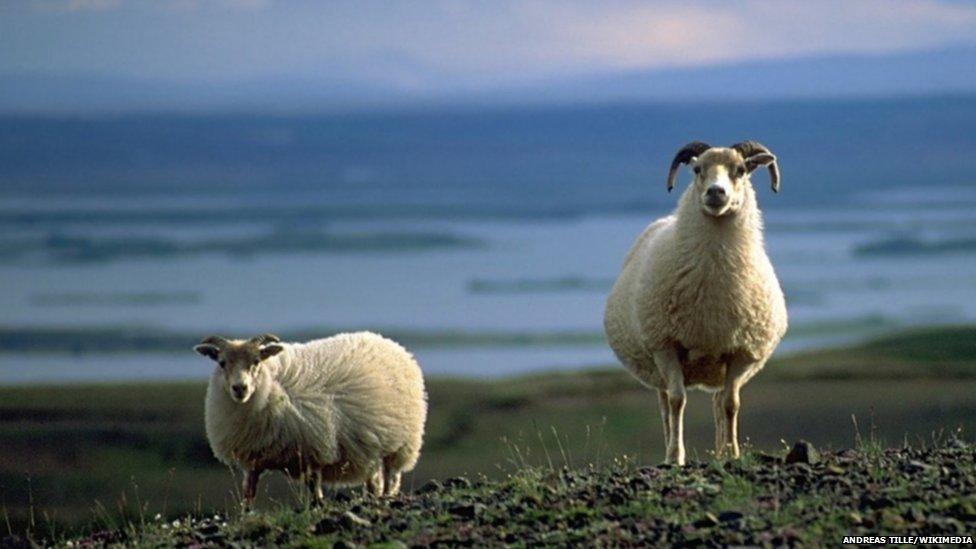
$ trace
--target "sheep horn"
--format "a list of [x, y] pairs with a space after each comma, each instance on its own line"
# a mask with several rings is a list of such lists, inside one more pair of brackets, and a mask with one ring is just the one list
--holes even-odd
[[673, 189], [678, 169], [681, 164], [688, 164], [694, 158], [698, 156], [705, 151], [712, 147], [704, 142], [695, 141], [687, 144], [678, 151], [673, 160], [670, 167], [668, 176], [667, 189], [669, 193]]
[[[780, 173], [777, 161], [775, 156], [766, 146], [754, 141], [745, 141], [736, 144], [731, 147], [742, 155], [746, 162], [747, 168], [750, 172], [755, 169], [760, 165], [767, 165], [771, 181], [771, 187], [774, 192], [778, 192], [780, 183]], [[750, 158], [760, 154], [767, 155], [773, 158], [770, 163], [767, 157], [764, 162], [750, 164]]]
[[217, 335], [212, 335], [207, 337], [200, 341], [199, 345], [213, 345], [219, 347], [223, 347], [227, 343], [227, 339]]
[[281, 342], [280, 338], [273, 334], [265, 333], [254, 337], [249, 341], [262, 345], [273, 343], [277, 343]]

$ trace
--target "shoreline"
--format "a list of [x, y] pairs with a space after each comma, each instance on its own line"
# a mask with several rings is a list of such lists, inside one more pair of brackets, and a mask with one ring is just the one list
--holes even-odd
[[[976, 342], [976, 328], [976, 324], [952, 324], [897, 329], [844, 344], [787, 351], [775, 354], [761, 373], [762, 378], [775, 380], [884, 379], [902, 380], [935, 378], [976, 379]], [[430, 380], [485, 383], [504, 382], [561, 376], [627, 373], [620, 364], [610, 362], [548, 367], [522, 372], [480, 375], [470, 375], [451, 373], [434, 373], [426, 375]], [[0, 381], [0, 388], [88, 387], [193, 385], [206, 382], [211, 368], [201, 365], [200, 374], [186, 377], [143, 377], [137, 378]], [[0, 353], [0, 359], [15, 363], [17, 356], [32, 358], [48, 357], [53, 361], [83, 358], [96, 361], [101, 358], [112, 360], [132, 358], [137, 363], [139, 356], [167, 360], [175, 354], [168, 351], [121, 351], [117, 352], [73, 354], [66, 352]], [[516, 348], [531, 348], [562, 344], [571, 347], [596, 345], [578, 340], [579, 332], [565, 332], [550, 336], [534, 334], [519, 337], [510, 333], [506, 339]], [[489, 349], [500, 350], [508, 348], [498, 343], [498, 335], [456, 333], [448, 335], [461, 345], [434, 349], [462, 352], [462, 349]], [[494, 341], [496, 346], [480, 346], [490, 341]], [[419, 348], [424, 351], [430, 350], [421, 344]], [[471, 347], [463, 346], [466, 341]]]

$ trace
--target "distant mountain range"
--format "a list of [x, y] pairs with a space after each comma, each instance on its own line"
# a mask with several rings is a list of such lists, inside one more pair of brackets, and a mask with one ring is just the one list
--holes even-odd
[[665, 101], [886, 96], [968, 93], [976, 93], [976, 47], [934, 51], [873, 55], [839, 55], [779, 60], [762, 60], [686, 68], [631, 71], [579, 75], [496, 89], [420, 88], [407, 91], [376, 78], [358, 80], [351, 77], [277, 77], [220, 83], [156, 81], [97, 75], [52, 75], [32, 73], [0, 73], [0, 112], [90, 112], [254, 110], [281, 111], [337, 111], [409, 107], [588, 103], [628, 101]]

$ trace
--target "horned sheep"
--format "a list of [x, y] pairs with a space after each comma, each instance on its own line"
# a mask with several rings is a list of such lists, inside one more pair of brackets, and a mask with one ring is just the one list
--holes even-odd
[[778, 191], [780, 175], [776, 157], [763, 145], [748, 140], [728, 148], [713, 147], [697, 141], [684, 146], [672, 160], [668, 177], [668, 191], [672, 189], [681, 164], [691, 165], [695, 178], [681, 197], [675, 212], [650, 224], [632, 246], [607, 301], [604, 323], [607, 339], [616, 356], [644, 386], [657, 390], [665, 435], [666, 461], [680, 465], [685, 463], [683, 428], [686, 388], [699, 388], [713, 393], [716, 455], [739, 456], [738, 419], [741, 387], [762, 368], [786, 332], [787, 318], [784, 296], [764, 247], [762, 218], [750, 178], [752, 171], [767, 166], [774, 191]]
[[246, 340], [230, 340], [217, 336], [207, 337], [194, 350], [218, 363], [210, 378], [205, 404], [205, 423], [208, 440], [216, 457], [225, 464], [241, 469], [245, 474], [243, 494], [245, 507], [249, 507], [255, 497], [260, 476], [264, 471], [279, 470], [305, 481], [317, 502], [323, 498], [322, 485], [365, 485], [374, 496], [394, 496], [399, 490], [402, 473], [412, 470], [420, 455], [427, 409], [426, 394], [420, 366], [401, 345], [371, 332], [341, 334], [304, 343], [284, 343], [270, 333]]

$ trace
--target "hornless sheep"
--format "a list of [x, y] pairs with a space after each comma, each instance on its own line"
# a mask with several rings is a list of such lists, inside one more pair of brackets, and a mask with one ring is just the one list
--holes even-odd
[[256, 494], [259, 477], [265, 470], [281, 470], [306, 482], [316, 502], [323, 498], [322, 483], [333, 485], [365, 484], [372, 494], [390, 496], [398, 493], [402, 472], [412, 470], [419, 457], [427, 411], [426, 394], [421, 370], [412, 356], [399, 344], [370, 332], [342, 334], [305, 343], [284, 343], [269, 333], [246, 340], [228, 340], [218, 336], [207, 337], [194, 350], [218, 363], [208, 385], [205, 415], [207, 437], [215, 455], [222, 463], [240, 468], [245, 474], [243, 494], [245, 507], [249, 507]]
[[616, 356], [644, 386], [657, 390], [665, 435], [667, 463], [684, 464], [683, 416], [687, 386], [713, 392], [716, 455], [739, 456], [737, 426], [740, 388], [761, 369], [787, 330], [787, 314], [783, 294], [764, 248], [761, 216], [749, 175], [760, 166], [768, 166], [774, 192], [779, 190], [779, 170], [775, 156], [761, 144], [749, 141], [726, 148], [713, 148], [699, 141], [688, 144], [677, 153], [670, 167], [667, 189], [671, 191], [680, 164], [692, 165], [695, 180], [681, 196], [675, 214], [653, 221], [634, 242], [608, 299], [604, 320], [605, 333]]

